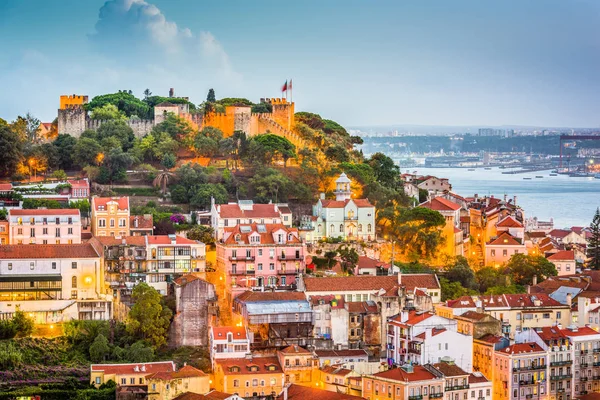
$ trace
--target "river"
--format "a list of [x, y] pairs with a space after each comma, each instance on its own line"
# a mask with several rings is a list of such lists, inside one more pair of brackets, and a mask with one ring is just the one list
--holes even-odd
[[[553, 217], [555, 229], [574, 226], [589, 226], [596, 210], [600, 205], [600, 179], [568, 177], [564, 175], [550, 176], [550, 171], [539, 171], [528, 173], [509, 175], [501, 172], [511, 170], [495, 168], [488, 170], [477, 168], [473, 171], [463, 168], [428, 168], [412, 167], [409, 172], [417, 171], [419, 175], [430, 175], [449, 179], [452, 186], [452, 191], [464, 197], [470, 197], [476, 194], [480, 196], [491, 195], [502, 198], [505, 193], [510, 197], [517, 195], [517, 204], [523, 208], [526, 217], [534, 217], [546, 221]], [[408, 172], [407, 168], [402, 168], [402, 173]], [[527, 180], [522, 178], [532, 178]]]

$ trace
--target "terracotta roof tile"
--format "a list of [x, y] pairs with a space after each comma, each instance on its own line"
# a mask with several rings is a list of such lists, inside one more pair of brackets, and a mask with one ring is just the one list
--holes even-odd
[[497, 352], [508, 354], [519, 354], [537, 352], [546, 352], [536, 343], [532, 342], [530, 343], [526, 343], [514, 344], [503, 349]]
[[117, 202], [117, 206], [119, 210], [129, 210], [129, 197], [92, 197], [92, 209], [99, 210], [99, 206], [103, 206], [105, 211], [109, 202]]
[[199, 394], [191, 392], [187, 392], [176, 397], [172, 400], [225, 400], [234, 395], [232, 394], [226, 393], [212, 390], [211, 392], [204, 394]]
[[67, 180], [67, 181], [72, 187], [73, 188], [79, 188], [77, 189], [85, 188], [89, 188], [89, 186], [90, 186], [88, 181], [84, 179], [80, 180]]
[[433, 316], [434, 314], [430, 312], [420, 313], [415, 312], [417, 311], [409, 311], [407, 320], [402, 323], [402, 313], [392, 317], [389, 321], [394, 324], [397, 325], [411, 326], [419, 323]]
[[[444, 328], [440, 329], [436, 328], [432, 328], [431, 331], [431, 337], [436, 336], [445, 332], [446, 332], [446, 329]], [[423, 332], [415, 336], [415, 338], [420, 338], [418, 339], [425, 340], [426, 338], [426, 332]]]
[[348, 203], [352, 201], [358, 208], [367, 208], [374, 207], [368, 199], [347, 199], [344, 201], [330, 200], [326, 200], [320, 199], [323, 208], [345, 208]]
[[315, 352], [319, 358], [347, 357], [368, 357], [368, 353], [362, 349], [349, 349], [345, 350], [315, 350]]
[[[149, 245], [171, 245], [171, 238], [167, 235], [149, 235], [144, 237], [146, 237]], [[182, 236], [176, 235], [176, 245], [186, 245], [199, 244], [200, 242], [194, 240], [188, 239]]]
[[220, 210], [219, 214], [221, 218], [279, 218], [280, 215], [275, 204], [253, 204], [252, 209], [248, 210], [243, 209], [236, 203], [232, 203], [228, 204], [223, 204], [216, 207]]
[[321, 371], [325, 373], [330, 374], [342, 376], [346, 376], [352, 373], [354, 371], [353, 370], [340, 367], [336, 366], [325, 365], [320, 368]]
[[166, 361], [162, 362], [140, 363], [116, 364], [91, 364], [91, 371], [104, 371], [105, 374], [115, 374], [120, 375], [124, 374], [133, 375], [140, 375], [144, 376], [150, 373], [163, 372], [175, 372], [175, 364], [171, 361]]
[[308, 399], [329, 400], [360, 400], [365, 399], [362, 397], [320, 389], [292, 384], [287, 389], [287, 396], [282, 393], [276, 398], [279, 400], [287, 399], [288, 400], [304, 400]]
[[80, 210], [78, 209], [9, 209], [9, 216], [54, 216], [65, 215], [80, 216]]
[[553, 260], [560, 261], [565, 261], [563, 260], [573, 261], [575, 260], [575, 256], [574, 251], [570, 250], [572, 251], [560, 251], [551, 255], [552, 256], [550, 256], [546, 258], [550, 261], [555, 261]]
[[519, 241], [519, 240], [508, 233], [506, 232], [502, 232], [496, 239], [492, 240], [488, 243], [487, 242], [487, 246], [497, 246], [495, 245], [502, 246], [519, 246], [523, 244]]
[[[253, 244], [250, 239], [253, 236], [260, 235], [260, 244], [277, 244], [275, 240], [275, 236], [280, 230], [286, 236], [286, 244], [302, 244], [298, 234], [298, 229], [287, 227], [282, 224], [263, 224], [254, 223], [250, 224], [239, 224], [233, 227], [224, 228], [225, 233], [223, 243], [226, 244], [236, 244], [240, 243], [247, 244]], [[264, 227], [264, 233], [258, 229], [259, 225]], [[287, 239], [287, 237], [292, 233], [292, 240]]]
[[232, 333], [234, 340], [247, 340], [247, 331], [245, 327], [233, 326], [229, 326], [227, 327], [211, 327], [213, 338], [216, 340], [227, 340], [227, 333]]
[[446, 363], [444, 362], [439, 362], [441, 363], [437, 363], [433, 364], [434, 367], [441, 372], [444, 376], [448, 377], [459, 376], [464, 376], [469, 375], [469, 373], [461, 369], [458, 365]]
[[484, 383], [486, 383], [490, 381], [480, 372], [475, 372], [470, 374], [469, 375], [469, 384]]
[[460, 210], [461, 206], [453, 202], [442, 197], [436, 197], [431, 200], [423, 203], [418, 206], [428, 208], [437, 211], [455, 211]]
[[364, 302], [347, 302], [346, 307], [349, 313], [372, 314], [377, 314], [379, 311], [376, 303], [372, 301], [366, 301]]
[[236, 297], [234, 301], [241, 302], [256, 302], [279, 301], [291, 301], [306, 300], [306, 295], [302, 292], [295, 292], [291, 291], [281, 292], [263, 292], [245, 291], [245, 292]]
[[196, 274], [192, 273], [188, 273], [188, 274], [182, 276], [175, 279], [175, 283], [178, 285], [185, 285], [194, 281], [199, 280], [206, 282], [202, 277]]
[[498, 227], [509, 228], [523, 228], [523, 224], [522, 224], [513, 217], [509, 215], [498, 223], [496, 226]]
[[4, 245], [0, 246], [0, 259], [58, 259], [87, 258], [99, 258], [100, 256], [92, 244], [88, 242], [80, 244], [63, 244], [45, 245], [41, 244], [29, 245]]
[[[318, 292], [323, 291], [327, 292], [360, 291], [371, 290], [376, 291], [383, 289], [387, 291], [398, 285], [398, 276], [372, 276], [362, 275], [360, 276], [336, 277], [326, 277], [320, 278], [308, 277], [304, 279], [306, 292]], [[401, 283], [407, 290], [412, 291], [416, 288], [439, 289], [439, 282], [434, 274], [401, 274]]]
[[11, 183], [0, 183], [0, 192], [8, 192], [13, 190], [13, 187]]
[[462, 314], [456, 318], [472, 320], [473, 321], [479, 321], [487, 317], [488, 315], [484, 313], [480, 313], [475, 311], [467, 311]]
[[558, 238], [561, 239], [567, 236], [567, 235], [572, 232], [570, 230], [558, 229], [554, 229], [548, 233], [548, 236], [550, 236], [554, 238]]
[[413, 368], [414, 372], [410, 373], [401, 368], [395, 368], [385, 371], [373, 374], [374, 377], [384, 378], [399, 381], [427, 381], [437, 379], [437, 377], [427, 370], [422, 366], [418, 365], [414, 365]]
[[186, 378], [207, 376], [204, 372], [191, 366], [187, 365], [176, 371], [161, 371], [152, 373], [147, 375], [145, 379], [156, 379], [165, 381], [169, 381], [175, 379], [179, 379]]
[[285, 354], [312, 354], [311, 352], [297, 345], [291, 345], [281, 350], [280, 351]]
[[[134, 215], [130, 216], [130, 228], [131, 230], [142, 229], [153, 229], [153, 219], [152, 215]], [[137, 222], [137, 227], [136, 224], [136, 220]]]
[[[269, 357], [253, 357], [252, 359], [242, 358], [217, 360], [215, 363], [221, 367], [225, 375], [235, 375], [258, 374], [282, 374], [282, 369], [278, 357], [271, 356]], [[254, 366], [258, 367], [258, 371], [251, 371], [249, 367]], [[268, 370], [268, 366], [273, 366], [276, 368], [272, 371]], [[239, 371], [232, 370], [233, 367], [238, 367]]]
[[504, 340], [504, 337], [499, 335], [490, 334], [486, 334], [478, 339], [475, 340], [477, 340], [489, 343], [494, 344], [498, 343]]
[[584, 336], [591, 335], [596, 335], [600, 338], [600, 333], [589, 327], [585, 326], [581, 327], [578, 327], [577, 330], [566, 329], [562, 329], [561, 331], [565, 336], [570, 337]]

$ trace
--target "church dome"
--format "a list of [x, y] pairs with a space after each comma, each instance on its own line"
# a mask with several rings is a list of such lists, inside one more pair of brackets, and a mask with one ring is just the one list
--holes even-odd
[[351, 183], [350, 179], [349, 179], [345, 173], [346, 172], [342, 172], [338, 179], [337, 178], [336, 183]]

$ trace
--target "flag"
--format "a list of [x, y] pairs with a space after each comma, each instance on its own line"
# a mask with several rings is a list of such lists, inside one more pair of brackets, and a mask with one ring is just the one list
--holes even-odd
[[287, 79], [286, 81], [282, 87], [281, 90], [282, 92], [286, 92], [288, 90], [288, 86]]
[[289, 82], [289, 84], [287, 88], [291, 91], [292, 89], [292, 79], [290, 79]]

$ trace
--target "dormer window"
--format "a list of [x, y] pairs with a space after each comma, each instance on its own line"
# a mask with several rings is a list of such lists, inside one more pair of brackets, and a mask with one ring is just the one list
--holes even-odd
[[228, 332], [227, 335], [227, 340], [228, 342], [232, 342], [233, 340], [233, 336], [231, 332]]
[[229, 368], [230, 372], [240, 372], [240, 368], [237, 366], [233, 366]]
[[258, 372], [258, 366], [254, 365], [253, 365], [249, 367], [250, 372]]
[[240, 242], [241, 240], [241, 236], [240, 234], [236, 234], [235, 236], [235, 240], [236, 242]]
[[288, 241], [291, 241], [293, 239], [293, 235], [290, 233], [288, 236]]
[[271, 364], [267, 364], [269, 365], [266, 365], [266, 369], [269, 371], [275, 371], [276, 367], [275, 369], [275, 365]]

